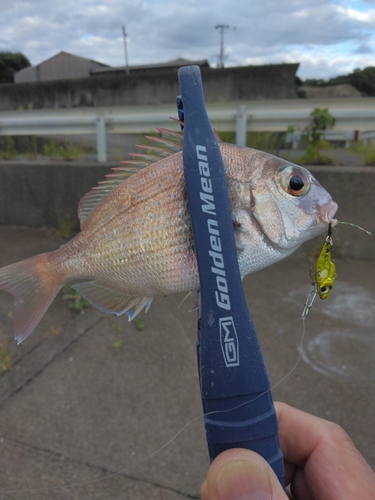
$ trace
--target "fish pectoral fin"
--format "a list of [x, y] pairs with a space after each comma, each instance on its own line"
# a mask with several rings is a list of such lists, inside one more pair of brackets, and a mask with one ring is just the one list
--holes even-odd
[[73, 285], [72, 287], [92, 304], [101, 311], [107, 313], [113, 313], [118, 315], [127, 314], [129, 321], [135, 318], [140, 311], [145, 307], [145, 312], [147, 312], [153, 300], [153, 296], [143, 296], [127, 295], [97, 284], [94, 282], [86, 282]]

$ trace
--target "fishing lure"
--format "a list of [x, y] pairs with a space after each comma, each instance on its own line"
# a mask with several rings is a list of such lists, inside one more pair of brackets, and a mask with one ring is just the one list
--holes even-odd
[[305, 304], [304, 305], [304, 309], [302, 314], [302, 318], [306, 317], [317, 295], [323, 300], [330, 296], [333, 290], [336, 277], [336, 269], [334, 264], [331, 259], [331, 250], [333, 246], [332, 233], [332, 225], [329, 223], [328, 232], [323, 247], [318, 257], [315, 268], [315, 275], [311, 278], [314, 280], [312, 284], [313, 288], [309, 295]]
[[319, 297], [324, 300], [332, 293], [335, 281], [336, 275], [336, 270], [335, 265], [331, 259], [331, 250], [333, 246], [332, 235], [332, 228], [331, 224], [329, 224], [327, 236], [322, 249], [316, 263], [315, 278], [317, 285], [317, 289]]

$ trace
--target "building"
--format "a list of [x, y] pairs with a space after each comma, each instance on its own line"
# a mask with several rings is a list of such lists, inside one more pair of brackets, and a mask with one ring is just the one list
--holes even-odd
[[93, 71], [103, 69], [109, 68], [109, 66], [89, 59], [62, 51], [57, 54], [35, 66], [25, 68], [15, 73], [14, 77], [15, 83], [36, 82], [72, 79], [89, 77]]
[[201, 68], [210, 68], [209, 64], [206, 59], [193, 61], [182, 58], [178, 58], [167, 62], [142, 65], [138, 65], [126, 67], [125, 66], [119, 67], [115, 67], [99, 68], [95, 69], [91, 72], [91, 76], [116, 75], [123, 75], [127, 73], [132, 75], [139, 74], [154, 74], [167, 71], [176, 72], [181, 66], [197, 65]]
[[25, 68], [15, 73], [14, 77], [15, 83], [37, 82], [59, 80], [67, 80], [79, 78], [86, 78], [92, 76], [116, 75], [133, 74], [153, 74], [167, 70], [172, 71], [177, 71], [179, 67], [195, 64], [203, 68], [209, 68], [208, 60], [191, 61], [183, 58], [179, 58], [168, 62], [125, 67], [113, 67], [82, 57], [62, 51], [61, 52], [35, 66]]
[[221, 68], [211, 68], [206, 60], [193, 61], [181, 58], [167, 62], [126, 67], [112, 67], [84, 58], [63, 52], [59, 53], [35, 67], [26, 68], [15, 74], [16, 83], [0, 84], [0, 111], [19, 109], [58, 109], [84, 107], [148, 105], [171, 104], [180, 93], [177, 71], [180, 67], [195, 64], [201, 68], [206, 103], [245, 101], [261, 99], [296, 99], [295, 77], [299, 64], [293, 63]]

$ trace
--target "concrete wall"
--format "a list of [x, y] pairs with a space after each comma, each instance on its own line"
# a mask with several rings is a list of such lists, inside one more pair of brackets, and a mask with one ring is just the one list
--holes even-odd
[[[158, 69], [156, 73], [130, 75], [98, 76], [87, 78], [46, 82], [7, 84], [0, 85], [0, 111], [23, 109], [66, 108], [88, 106], [104, 106], [158, 104], [172, 104], [180, 92], [176, 72]], [[223, 102], [258, 99], [287, 99], [296, 97], [295, 86], [294, 82], [298, 64], [275, 64], [277, 65], [255, 66], [218, 69], [206, 68], [201, 69], [206, 102]]]
[[[330, 194], [339, 207], [335, 217], [340, 221], [356, 224], [371, 232], [372, 237], [360, 230], [347, 225], [337, 225], [334, 231], [334, 253], [342, 257], [357, 258], [375, 261], [375, 167], [316, 166], [314, 167], [307, 167], [321, 184]], [[322, 241], [313, 240], [305, 246], [321, 245]]]
[[[63, 221], [75, 220], [78, 228], [77, 207], [79, 199], [110, 172], [110, 165], [98, 166], [98, 164], [86, 165], [70, 163], [39, 164], [8, 162], [0, 162], [0, 224], [39, 227], [43, 226], [58, 227]], [[312, 173], [330, 193], [339, 206], [338, 220], [355, 223], [375, 233], [375, 167], [311, 167]], [[348, 226], [338, 225], [334, 239], [335, 253], [342, 256], [370, 260], [375, 260], [375, 236], [371, 237], [359, 230]], [[305, 244], [302, 248], [307, 251], [317, 245], [322, 246], [322, 237]]]
[[72, 162], [39, 163], [27, 162], [0, 162], [0, 224], [39, 227], [45, 226], [50, 227], [57, 227], [64, 221], [76, 220], [77, 230], [80, 224], [77, 218], [77, 208], [80, 198], [101, 180], [111, 171], [109, 166], [98, 166], [98, 164], [76, 164]]

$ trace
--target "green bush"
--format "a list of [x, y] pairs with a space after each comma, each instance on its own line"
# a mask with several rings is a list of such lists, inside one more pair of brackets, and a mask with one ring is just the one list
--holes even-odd
[[[306, 152], [297, 160], [302, 164], [332, 164], [333, 160], [330, 156], [322, 154], [321, 149], [327, 149], [329, 145], [328, 141], [322, 139], [322, 133], [327, 129], [333, 127], [335, 119], [329, 112], [327, 108], [322, 109], [320, 108], [315, 108], [310, 115], [312, 119], [302, 132], [302, 140], [306, 145]], [[294, 129], [293, 125], [287, 129], [291, 133]]]

